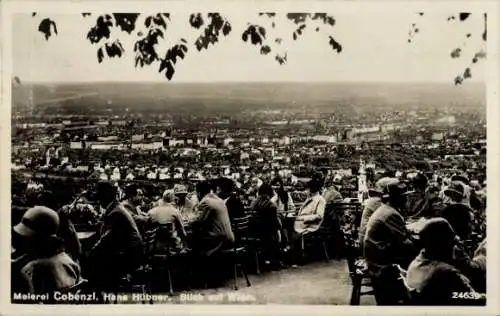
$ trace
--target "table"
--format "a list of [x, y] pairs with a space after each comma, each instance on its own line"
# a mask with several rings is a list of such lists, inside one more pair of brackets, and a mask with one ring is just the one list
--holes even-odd
[[424, 218], [417, 219], [419, 220], [409, 222], [406, 226], [408, 230], [409, 231], [413, 234], [414, 234], [418, 235], [420, 232], [425, 226], [428, 223], [429, 219], [425, 218]]
[[80, 241], [83, 240], [85, 240], [92, 237], [96, 234], [96, 232], [90, 231], [80, 231], [82, 232], [77, 232], [77, 236]]

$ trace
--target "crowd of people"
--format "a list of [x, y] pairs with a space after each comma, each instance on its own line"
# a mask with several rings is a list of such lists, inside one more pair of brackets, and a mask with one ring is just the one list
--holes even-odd
[[[463, 172], [449, 177], [420, 173], [410, 179], [394, 172], [375, 175], [369, 185], [368, 200], [360, 201], [360, 211], [336, 212], [337, 207], [351, 197], [343, 195], [342, 182], [327, 172], [315, 172], [300, 193], [291, 187], [288, 179], [279, 176], [247, 179], [242, 184], [225, 177], [201, 180], [195, 183], [165, 184], [146, 190], [140, 182], [121, 184], [112, 181], [96, 180], [77, 189], [68, 196], [60, 195], [65, 191], [46, 184], [13, 184], [13, 202], [23, 199], [23, 207], [13, 208], [12, 251], [12, 292], [48, 293], [67, 290], [85, 280], [94, 292], [118, 292], [145, 264], [148, 233], [167, 224], [169, 235], [156, 235], [154, 253], [168, 252], [182, 258], [182, 272], [196, 279], [211, 276], [209, 281], [219, 285], [230, 271], [219, 256], [242, 240], [257, 240], [262, 251], [261, 260], [268, 269], [282, 269], [304, 264], [305, 237], [319, 233], [329, 217], [340, 217], [329, 230], [336, 231], [342, 241], [334, 243], [335, 247], [352, 247], [358, 249], [357, 255], [366, 262], [366, 270], [371, 279], [378, 305], [393, 305], [399, 303], [398, 279], [390, 271], [395, 266], [401, 269], [405, 283], [421, 305], [477, 304], [478, 300], [455, 299], [453, 293], [477, 293], [481, 299], [486, 290], [486, 235], [485, 231], [486, 183], [480, 183]], [[248, 218], [248, 228], [242, 237], [234, 225], [242, 218]], [[93, 231], [92, 237], [83, 240], [78, 234], [80, 230]], [[333, 249], [340, 254], [342, 249]]]

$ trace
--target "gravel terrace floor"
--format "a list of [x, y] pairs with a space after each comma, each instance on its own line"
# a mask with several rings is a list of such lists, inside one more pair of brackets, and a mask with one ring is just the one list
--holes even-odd
[[[239, 290], [235, 292], [232, 287], [232, 281], [227, 282], [226, 286], [213, 289], [194, 290], [187, 292], [176, 293], [173, 297], [158, 299], [154, 299], [155, 304], [167, 303], [182, 304], [301, 304], [349, 305], [351, 289], [346, 260], [331, 260], [327, 262], [323, 261], [309, 263], [303, 266], [276, 271], [265, 272], [259, 275], [251, 274], [249, 276], [252, 285], [248, 288], [244, 279], [240, 278], [238, 282]], [[374, 298], [371, 296], [361, 297], [361, 305], [375, 305]]]

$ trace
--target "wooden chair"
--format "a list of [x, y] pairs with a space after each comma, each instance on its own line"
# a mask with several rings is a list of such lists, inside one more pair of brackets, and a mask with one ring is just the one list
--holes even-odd
[[[250, 234], [250, 231], [247, 226], [246, 230], [245, 235], [239, 237], [241, 238], [240, 243], [244, 243], [247, 248], [247, 251], [252, 253], [253, 255], [255, 266], [255, 271], [257, 275], [261, 275], [260, 262], [260, 255], [263, 250], [262, 248], [263, 240], [254, 234]], [[245, 212], [246, 216], [245, 217], [248, 221], [248, 227], [250, 224], [250, 222], [255, 215], [256, 217], [256, 213], [249, 209], [246, 209]], [[239, 220], [241, 219], [233, 219], [233, 222]], [[234, 231], [234, 223], [232, 223], [233, 229]]]
[[[360, 300], [362, 296], [373, 295], [375, 294], [371, 285], [371, 280], [367, 272], [366, 261], [360, 255], [360, 249], [349, 243], [346, 248], [346, 257], [348, 266], [349, 274], [351, 280], [352, 288], [350, 301], [350, 305], [360, 305]], [[368, 288], [368, 290], [363, 290], [363, 288]]]
[[251, 282], [250, 282], [246, 268], [247, 248], [245, 244], [244, 239], [248, 231], [250, 220], [250, 216], [245, 216], [241, 218], [237, 218], [233, 219], [232, 226], [233, 232], [235, 236], [235, 242], [233, 248], [231, 249], [220, 251], [221, 255], [230, 255], [233, 264], [234, 290], [238, 290], [238, 273], [239, 271], [246, 280], [247, 286], [251, 287]]
[[[144, 244], [144, 262], [137, 270], [123, 278], [119, 290], [114, 293], [117, 297], [118, 292], [131, 293], [137, 293], [148, 294], [151, 296], [152, 292], [151, 287], [151, 275], [153, 271], [153, 268], [150, 263], [152, 252], [155, 246], [158, 228], [145, 231], [142, 236]], [[148, 303], [153, 304], [152, 298]], [[111, 303], [117, 304], [116, 300]]]

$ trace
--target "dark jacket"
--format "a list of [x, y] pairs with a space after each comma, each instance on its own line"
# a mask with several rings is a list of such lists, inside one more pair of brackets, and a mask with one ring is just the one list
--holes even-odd
[[70, 220], [66, 212], [62, 211], [58, 211], [60, 221], [59, 225], [59, 229], [57, 235], [63, 240], [65, 252], [70, 256], [73, 260], [78, 261], [82, 258], [82, 249], [81, 244], [78, 238], [76, 230], [74, 226]]
[[92, 277], [97, 282], [104, 286], [116, 286], [116, 282], [126, 274], [132, 271], [142, 262], [143, 248], [143, 243], [138, 229], [136, 224], [127, 210], [116, 201], [108, 209], [103, 218], [103, 224], [100, 239], [90, 252], [90, 260]]
[[260, 236], [274, 234], [277, 230], [281, 228], [281, 223], [278, 214], [277, 206], [273, 203], [270, 196], [262, 195], [264, 196], [258, 196], [252, 203], [250, 207], [252, 213], [250, 223], [250, 230], [252, 234]]
[[450, 224], [454, 230], [457, 235], [463, 240], [467, 240], [470, 236], [472, 228], [472, 209], [464, 204], [457, 203], [451, 204], [445, 207], [442, 211], [438, 213], [440, 217], [445, 218]]
[[245, 216], [245, 207], [242, 201], [238, 195], [234, 193], [230, 195], [228, 199], [226, 199], [225, 203], [231, 222], [236, 218], [240, 218]]
[[368, 267], [368, 272], [375, 277], [379, 276], [383, 269], [393, 264], [399, 264], [404, 270], [414, 257], [414, 248], [413, 244], [409, 238], [409, 234], [406, 228], [404, 218], [397, 210], [386, 204], [382, 204], [368, 220], [366, 233], [364, 241], [364, 255], [366, 259]]

